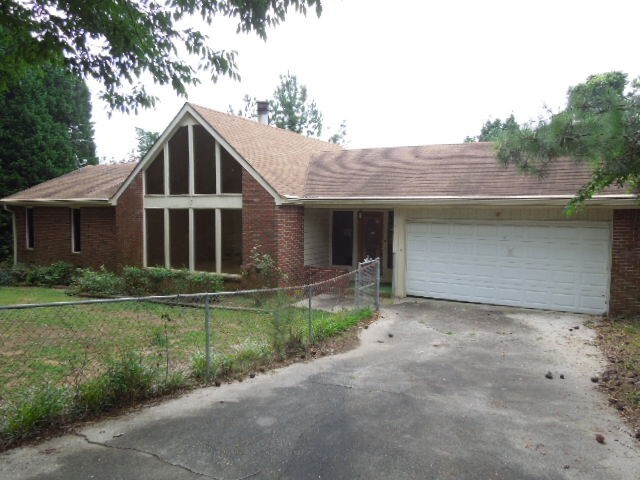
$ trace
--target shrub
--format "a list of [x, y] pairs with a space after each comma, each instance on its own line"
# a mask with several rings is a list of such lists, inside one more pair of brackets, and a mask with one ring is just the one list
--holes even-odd
[[161, 295], [183, 293], [212, 293], [220, 291], [224, 285], [221, 275], [203, 272], [190, 272], [186, 270], [174, 270], [163, 268], [155, 268], [143, 269], [136, 267], [124, 267], [123, 272], [123, 277], [127, 294], [137, 296], [157, 294]]
[[99, 270], [95, 271], [89, 268], [80, 270], [80, 274], [71, 283], [68, 293], [73, 294], [85, 294], [97, 296], [111, 296], [121, 294], [125, 291], [125, 283], [123, 279], [115, 274], [107, 270], [103, 265]]
[[47, 266], [34, 266], [28, 271], [25, 278], [25, 282], [30, 285], [51, 287], [57, 285], [69, 285], [73, 278], [76, 270], [74, 266], [66, 262], [60, 261]]
[[269, 288], [276, 287], [280, 281], [286, 277], [270, 254], [260, 252], [260, 246], [255, 246], [251, 249], [249, 262], [241, 266], [244, 288]]

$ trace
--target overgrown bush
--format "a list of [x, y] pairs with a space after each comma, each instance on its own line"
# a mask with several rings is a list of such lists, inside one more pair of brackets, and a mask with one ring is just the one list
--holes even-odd
[[163, 268], [154, 268], [144, 269], [131, 266], [123, 267], [122, 275], [120, 276], [108, 271], [103, 267], [97, 271], [86, 269], [82, 270], [80, 276], [72, 283], [69, 293], [102, 296], [125, 295], [134, 296], [157, 295], [165, 295], [185, 293], [212, 293], [220, 291], [223, 286], [223, 281], [220, 275], [202, 272], [190, 272], [186, 270], [174, 270]]
[[76, 272], [76, 268], [72, 265], [66, 262], [61, 261], [53, 264], [44, 266], [20, 264], [14, 265], [0, 264], [0, 285], [5, 286], [17, 285], [38, 286], [49, 287], [59, 285], [69, 285], [73, 278]]
[[49, 287], [59, 285], [69, 285], [73, 279], [76, 269], [73, 265], [62, 261], [60, 261], [47, 266], [34, 266], [27, 272], [25, 280], [27, 284], [35, 286], [44, 286]]
[[109, 271], [103, 266], [97, 271], [87, 268], [81, 270], [79, 275], [72, 282], [67, 292], [76, 295], [80, 294], [102, 296], [111, 296], [123, 294], [125, 290], [125, 284], [124, 279]]
[[247, 289], [266, 288], [272, 288], [277, 287], [280, 281], [286, 278], [286, 275], [284, 274], [270, 254], [260, 252], [261, 246], [255, 246], [251, 249], [249, 261], [245, 264], [241, 266], [243, 288]]

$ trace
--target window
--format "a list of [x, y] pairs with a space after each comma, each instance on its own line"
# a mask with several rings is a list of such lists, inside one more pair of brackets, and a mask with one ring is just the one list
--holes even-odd
[[71, 209], [71, 234], [72, 252], [77, 253], [81, 252], [81, 209]]
[[222, 268], [222, 272], [229, 273], [241, 273], [242, 255], [242, 210], [223, 209], [221, 212], [221, 222], [222, 236], [221, 240]]
[[393, 269], [393, 245], [394, 223], [394, 212], [390, 211], [388, 214], [387, 237], [387, 269]]
[[333, 211], [332, 234], [332, 265], [353, 265], [353, 211]]
[[195, 270], [214, 272], [216, 271], [215, 252], [215, 209], [197, 209], [193, 211], [194, 219], [194, 236], [195, 258]]
[[33, 249], [35, 245], [34, 224], [34, 219], [33, 208], [25, 208], [25, 218], [26, 240], [26, 248]]
[[147, 266], [152, 267], [165, 267], [165, 247], [164, 224], [164, 209], [145, 209], [146, 226], [146, 246]]
[[184, 126], [179, 128], [174, 135], [169, 141], [169, 183], [170, 195], [181, 195], [189, 193], [189, 162], [188, 127]]
[[162, 150], [155, 158], [146, 170], [145, 173], [145, 193], [148, 194], [164, 195], [164, 154]]
[[189, 268], [189, 209], [169, 209], [169, 238], [170, 260], [170, 268], [177, 269]]
[[220, 160], [221, 164], [221, 174], [222, 178], [221, 187], [222, 193], [242, 193], [242, 169], [239, 163], [225, 150], [221, 148], [221, 156]]
[[200, 125], [194, 125], [193, 130], [194, 156], [194, 182], [195, 194], [216, 194], [216, 177], [215, 154], [215, 142], [212, 136]]

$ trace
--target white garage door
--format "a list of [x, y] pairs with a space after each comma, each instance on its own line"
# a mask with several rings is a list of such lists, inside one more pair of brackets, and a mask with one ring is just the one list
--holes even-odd
[[412, 295], [474, 302], [599, 314], [607, 311], [609, 276], [610, 233], [608, 223], [566, 223], [544, 222], [532, 224], [415, 222], [407, 224], [407, 294]]

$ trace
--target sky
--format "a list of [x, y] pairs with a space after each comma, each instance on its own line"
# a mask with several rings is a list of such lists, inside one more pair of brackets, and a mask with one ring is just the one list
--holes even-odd
[[628, 0], [591, 1], [447, 0], [324, 0], [322, 16], [290, 14], [284, 23], [269, 30], [266, 43], [254, 34], [236, 34], [236, 23], [223, 18], [203, 29], [216, 49], [236, 50], [241, 82], [221, 78], [215, 85], [202, 73], [200, 85], [189, 88], [188, 98], [177, 96], [170, 88], [146, 85], [159, 99], [155, 108], [134, 115], [110, 114], [99, 98], [99, 84], [90, 82], [98, 155], [101, 161], [125, 161], [136, 147], [135, 127], [162, 132], [186, 101], [226, 112], [229, 105], [240, 107], [245, 93], [265, 100], [271, 97], [282, 73], [294, 73], [323, 113], [327, 138], [346, 119], [348, 148], [388, 147], [462, 142], [467, 135], [477, 135], [486, 119], [504, 118], [513, 113], [519, 122], [535, 120], [563, 107], [568, 87], [584, 81], [589, 75], [614, 70], [626, 72], [632, 79], [639, 76], [637, 20], [640, 16], [640, 2]]

